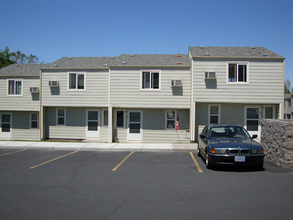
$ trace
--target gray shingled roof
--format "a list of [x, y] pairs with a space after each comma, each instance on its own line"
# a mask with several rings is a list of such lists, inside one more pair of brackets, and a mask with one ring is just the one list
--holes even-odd
[[54, 68], [58, 69], [67, 68], [77, 69], [84, 68], [109, 68], [103, 64], [109, 64], [110, 62], [114, 62], [115, 59], [117, 59], [117, 57], [112, 57], [114, 59], [111, 59], [111, 57], [63, 57], [63, 58], [57, 60], [51, 63], [49, 67], [45, 67], [48, 68]]
[[0, 69], [0, 76], [22, 76], [20, 77], [27, 76], [39, 76], [40, 70], [42, 68], [49, 66], [49, 64], [14, 64], [10, 65]]
[[[117, 60], [118, 62], [113, 65], [114, 66], [166, 66], [187, 66], [189, 67], [191, 65], [189, 56], [186, 54], [180, 54], [179, 58], [177, 54], [132, 54], [134, 55], [128, 54], [121, 54]], [[123, 62], [127, 62], [124, 65]]]
[[194, 58], [199, 57], [203, 57], [208, 58], [206, 57], [225, 58], [253, 58], [270, 59], [274, 58], [281, 59], [285, 59], [285, 58], [263, 47], [197, 47], [191, 46], [190, 45], [189, 50], [190, 55]]
[[[177, 57], [177, 54], [123, 54], [118, 57], [64, 57], [56, 61], [52, 62], [49, 68], [80, 68], [107, 68], [110, 66], [190, 66], [190, 60], [188, 55], [186, 54], [181, 55], [181, 57]], [[182, 64], [178, 64], [179, 61]]]

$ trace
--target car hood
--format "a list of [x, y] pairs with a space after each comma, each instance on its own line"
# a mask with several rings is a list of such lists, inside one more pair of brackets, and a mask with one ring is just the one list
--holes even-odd
[[251, 147], [256, 149], [258, 148], [262, 148], [262, 146], [258, 143], [249, 138], [212, 138], [214, 139], [210, 139], [210, 143], [214, 149], [215, 148], [251, 148]]

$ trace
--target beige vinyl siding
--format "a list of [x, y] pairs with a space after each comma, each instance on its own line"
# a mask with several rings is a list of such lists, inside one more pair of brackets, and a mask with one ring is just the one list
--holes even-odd
[[[98, 127], [100, 128], [100, 141], [107, 142], [108, 142], [108, 127], [107, 126]], [[101, 122], [98, 123], [101, 125]]]
[[[216, 104], [220, 104], [220, 113], [221, 111], [220, 118], [220, 123], [227, 124], [238, 124], [242, 126], [246, 125], [245, 124], [245, 111], [244, 113], [246, 104], [234, 104], [218, 103]], [[208, 108], [209, 104], [207, 103], [197, 103], [196, 106], [196, 133], [195, 137], [197, 138], [206, 124], [208, 124]]]
[[12, 117], [11, 115], [12, 123], [11, 129], [12, 135], [12, 139], [15, 140], [40, 140], [40, 129], [30, 128], [30, 114], [33, 113], [39, 113], [37, 112], [12, 112]]
[[77, 139], [85, 139], [86, 131], [85, 127], [86, 125], [86, 112], [85, 108], [65, 108], [66, 110], [66, 125], [56, 125], [56, 108], [45, 108], [44, 115], [45, 119], [45, 138], [56, 138]]
[[[146, 142], [170, 143], [185, 142], [189, 142], [189, 138], [187, 138], [187, 131], [189, 132], [189, 109], [180, 109], [176, 111], [179, 116], [179, 130], [175, 132], [175, 129], [166, 129], [166, 119], [165, 110], [157, 109], [151, 110], [153, 109], [143, 110], [143, 141]], [[175, 109], [169, 109], [172, 110], [177, 110]]]
[[[245, 126], [245, 106], [254, 106], [261, 107], [261, 112], [259, 117], [264, 118], [263, 111], [265, 106], [261, 105], [256, 105], [251, 103], [241, 104], [217, 103], [215, 103], [220, 105], [220, 123], [223, 124], [237, 124], [243, 126]], [[209, 103], [196, 103], [196, 117], [195, 121], [196, 125], [195, 135], [196, 139], [206, 124], [208, 124], [208, 109]], [[273, 106], [275, 111], [274, 113], [274, 117], [277, 118], [278, 112], [278, 105], [271, 105]]]
[[[30, 93], [30, 87], [40, 87], [40, 82], [39, 77], [22, 77], [24, 78], [18, 77], [0, 77], [0, 110], [7, 111], [39, 111], [40, 105], [39, 97], [39, 93]], [[22, 79], [22, 95], [18, 96], [19, 95], [12, 96], [7, 95], [8, 91], [7, 79]]]
[[[175, 129], [166, 129], [166, 109], [144, 109], [137, 111], [142, 111], [143, 116], [142, 119], [142, 138], [141, 142], [169, 143], [174, 142], [172, 143], [183, 142], [189, 142], [187, 135], [189, 135], [189, 109], [178, 109], [176, 114], [179, 114], [179, 130], [175, 132]], [[127, 128], [128, 115], [126, 114], [124, 119], [125, 121], [125, 128], [115, 128], [114, 125], [113, 134], [113, 140], [117, 136], [120, 142], [128, 142], [127, 138], [128, 126]], [[127, 109], [127, 111], [136, 111], [131, 109]], [[175, 109], [169, 109], [172, 110], [177, 110]]]
[[[248, 84], [236, 83], [227, 83], [227, 61], [209, 60], [211, 61], [194, 60], [193, 65], [194, 72], [193, 73], [193, 79], [194, 89], [193, 94], [194, 96], [193, 101], [197, 102], [224, 103], [222, 102], [231, 103], [246, 103], [269, 104], [273, 104], [282, 103], [283, 85], [283, 61], [267, 61], [245, 60], [240, 61], [248, 61], [249, 65], [248, 72]], [[216, 72], [216, 80], [204, 80], [204, 72]]]
[[[42, 106], [52, 106], [89, 107], [108, 107], [108, 88], [109, 74], [108, 70], [88, 70], [84, 71], [80, 70], [76, 71], [48, 71], [43, 70], [42, 75]], [[68, 90], [68, 72], [85, 72], [85, 91], [76, 91]], [[59, 87], [55, 88], [49, 86], [49, 81], [59, 81]]]
[[[189, 108], [190, 104], [190, 68], [156, 68], [152, 69], [148, 68], [138, 68], [134, 69], [128, 68], [130, 69], [111, 69], [111, 90], [110, 95], [111, 101], [111, 105], [118, 105], [123, 108]], [[146, 70], [161, 70], [161, 86], [160, 90], [141, 90], [141, 69]], [[182, 80], [182, 87], [171, 87], [171, 80], [173, 79]]]

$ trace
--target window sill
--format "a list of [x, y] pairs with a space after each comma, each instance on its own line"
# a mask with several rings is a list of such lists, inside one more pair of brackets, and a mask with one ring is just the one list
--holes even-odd
[[161, 89], [140, 89], [140, 91], [144, 91], [148, 92], [152, 91], [151, 92], [161, 91]]
[[86, 91], [86, 89], [67, 89], [67, 91], [72, 91], [70, 92], [74, 91], [73, 92], [75, 91], [82, 92], [82, 91]]
[[228, 82], [225, 84], [230, 85], [249, 85], [249, 82]]

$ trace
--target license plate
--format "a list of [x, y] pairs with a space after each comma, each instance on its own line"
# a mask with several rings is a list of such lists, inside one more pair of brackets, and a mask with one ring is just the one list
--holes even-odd
[[245, 156], [235, 156], [235, 162], [245, 162]]

